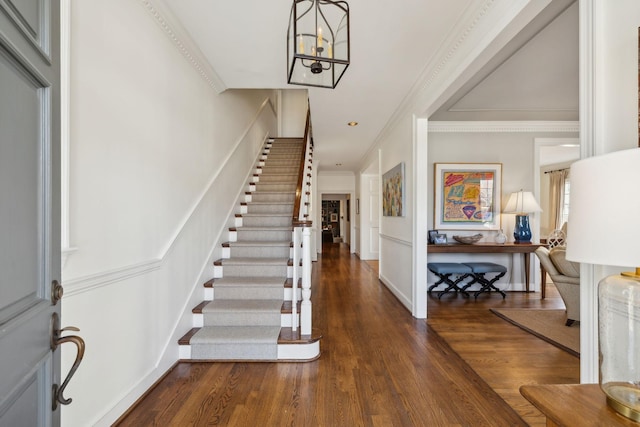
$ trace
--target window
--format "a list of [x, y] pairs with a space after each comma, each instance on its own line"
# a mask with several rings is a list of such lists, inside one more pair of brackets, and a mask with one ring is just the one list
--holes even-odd
[[564, 184], [564, 188], [563, 201], [561, 209], [561, 217], [562, 219], [561, 224], [565, 224], [568, 220], [569, 214], [570, 191], [570, 177], [566, 177]]

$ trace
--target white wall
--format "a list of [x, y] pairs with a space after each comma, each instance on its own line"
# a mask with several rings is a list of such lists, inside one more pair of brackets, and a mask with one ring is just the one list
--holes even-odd
[[302, 138], [304, 135], [306, 119], [306, 115], [308, 107], [308, 91], [304, 89], [281, 90], [279, 116], [281, 120], [279, 137], [283, 137]]
[[598, 66], [602, 74], [597, 75], [598, 94], [602, 103], [596, 111], [601, 127], [601, 133], [598, 137], [598, 154], [636, 147], [638, 146], [638, 28], [640, 24], [640, 2], [632, 0], [620, 0], [613, 2], [601, 0], [596, 2], [602, 10], [601, 26], [597, 36], [601, 48]]
[[[69, 241], [78, 250], [68, 257], [64, 270], [63, 324], [78, 326], [87, 345], [84, 360], [65, 393], [73, 399], [73, 405], [62, 408], [64, 426], [109, 425], [157, 379], [178, 359], [177, 338], [191, 328], [189, 310], [202, 299], [201, 282], [211, 277], [211, 262], [219, 255], [216, 243], [221, 240], [237, 199], [266, 136], [275, 132], [276, 118], [271, 102], [273, 91], [228, 91], [218, 95], [176, 48], [140, 2], [113, 0], [106, 2], [71, 2], [71, 84], [69, 194], [70, 208]], [[63, 372], [67, 371], [76, 351], [63, 347]]]
[[[638, 146], [638, 28], [640, 21], [640, 2], [633, 0], [621, 0], [613, 2], [604, 0], [580, 0], [582, 34], [581, 39], [581, 96], [582, 156], [602, 154]], [[598, 382], [598, 367], [597, 312], [596, 286], [601, 278], [618, 270], [610, 267], [593, 267], [582, 264], [581, 269], [581, 382]]]
[[363, 164], [371, 164], [379, 160], [380, 182], [382, 186], [382, 175], [403, 161], [405, 170], [405, 197], [404, 216], [400, 217], [388, 217], [382, 216], [382, 205], [378, 206], [380, 217], [379, 272], [380, 279], [409, 310], [413, 312], [413, 295], [412, 286], [413, 264], [413, 200], [414, 196], [413, 179], [414, 172], [413, 167], [413, 118], [410, 114], [400, 118], [393, 128], [388, 130], [377, 146], [378, 151], [371, 151], [369, 156]]

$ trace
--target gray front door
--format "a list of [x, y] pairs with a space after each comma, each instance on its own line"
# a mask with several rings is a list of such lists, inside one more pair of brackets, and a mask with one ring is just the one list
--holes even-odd
[[60, 83], [59, 0], [0, 0], [0, 312], [0, 426], [56, 426], [60, 425], [59, 406], [53, 410], [53, 384], [59, 384], [59, 350], [52, 351], [50, 330], [53, 317], [59, 316], [61, 303], [52, 298], [52, 282], [60, 280]]

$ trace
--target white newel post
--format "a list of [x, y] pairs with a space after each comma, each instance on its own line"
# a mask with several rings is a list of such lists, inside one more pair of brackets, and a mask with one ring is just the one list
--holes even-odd
[[299, 268], [301, 256], [301, 227], [294, 227], [293, 232], [293, 276], [291, 301], [292, 305], [291, 320], [291, 327], [292, 331], [296, 331], [298, 326], [297, 310], [298, 294], [297, 290], [300, 277], [300, 268]]
[[301, 314], [300, 327], [301, 325], [301, 335], [311, 335], [312, 331], [312, 307], [310, 298], [311, 294], [311, 227], [304, 227], [302, 233], [302, 291]]

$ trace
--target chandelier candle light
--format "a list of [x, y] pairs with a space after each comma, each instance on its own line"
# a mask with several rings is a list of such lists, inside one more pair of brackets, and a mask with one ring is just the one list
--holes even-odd
[[515, 244], [530, 243], [532, 235], [529, 223], [529, 213], [541, 212], [542, 210], [531, 192], [520, 190], [520, 191], [512, 193], [503, 212], [506, 213], [516, 213], [515, 222], [514, 234]]
[[612, 275], [601, 280], [598, 285], [598, 315], [600, 370], [600, 385], [606, 396], [608, 405], [621, 414], [636, 421], [640, 421], [640, 267], [640, 262], [638, 214], [640, 210], [640, 201], [637, 190], [640, 180], [640, 147], [588, 158], [574, 163], [571, 167], [570, 211], [567, 232], [567, 259], [577, 262], [607, 266], [635, 267], [635, 271]]
[[287, 34], [287, 83], [307, 86], [335, 88], [342, 77], [350, 62], [349, 23], [349, 8], [346, 1], [314, 0], [294, 0], [292, 5], [289, 26]]

